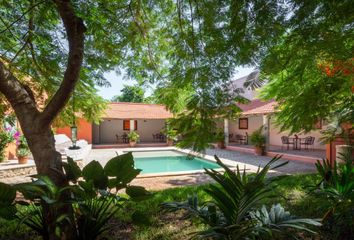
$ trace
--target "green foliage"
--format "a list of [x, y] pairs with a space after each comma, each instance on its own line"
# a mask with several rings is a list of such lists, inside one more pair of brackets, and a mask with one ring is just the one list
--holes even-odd
[[[19, 221], [35, 231], [45, 239], [48, 239], [49, 234], [46, 222], [43, 217], [47, 208], [50, 207], [51, 211], [58, 211], [62, 208], [72, 208], [74, 213], [74, 219], [70, 219], [68, 215], [61, 215], [57, 216], [55, 221], [57, 234], [61, 235], [59, 226], [65, 221], [74, 221], [77, 232], [77, 239], [95, 239], [110, 228], [107, 223], [128, 199], [122, 197], [118, 195], [118, 190], [125, 188], [127, 194], [131, 200], [138, 201], [147, 199], [152, 195], [142, 187], [138, 186], [131, 186], [130, 182], [139, 174], [141, 170], [135, 169], [133, 157], [131, 153], [127, 153], [116, 157], [110, 160], [103, 169], [98, 161], [93, 161], [87, 165], [81, 170], [72, 159], [68, 158], [68, 163], [64, 163], [64, 169], [68, 180], [71, 184], [65, 187], [59, 187], [52, 182], [49, 177], [42, 175], [33, 176], [36, 180], [30, 183], [18, 184], [11, 186], [0, 182], [0, 217], [8, 219], [12, 219], [17, 218]], [[25, 202], [20, 200], [15, 199], [17, 192], [21, 193], [26, 200]], [[28, 207], [24, 210], [15, 207], [24, 203]], [[111, 193], [114, 188], [115, 193]]]
[[262, 133], [263, 129], [263, 127], [260, 127], [260, 128], [254, 131], [250, 136], [250, 142], [256, 147], [264, 148], [266, 143], [266, 136]]
[[340, 123], [347, 122], [352, 123], [354, 119], [353, 109], [353, 96], [352, 92], [353, 66], [354, 33], [352, 25], [353, 21], [353, 14], [352, 1], [348, 0], [341, 1], [339, 5], [333, 1], [320, 0], [308, 2], [298, 1], [290, 1], [293, 11], [285, 26], [290, 30], [278, 39], [261, 61], [261, 78], [268, 80], [268, 84], [264, 87], [262, 95], [268, 99], [275, 99], [280, 105], [279, 110], [276, 114], [276, 121], [283, 131], [287, 129], [294, 133], [304, 130], [309, 131], [314, 129], [314, 124], [320, 119], [325, 119], [330, 123], [335, 117]]
[[10, 132], [9, 132], [5, 130], [0, 129], [0, 162], [2, 162], [5, 158], [4, 153], [5, 155], [5, 150], [8, 144], [12, 142], [14, 140]]
[[117, 95], [113, 97], [111, 101], [114, 102], [133, 102], [138, 103], [145, 102], [145, 100], [144, 96], [145, 92], [143, 88], [139, 85], [130, 86], [125, 84], [121, 90], [122, 95]]
[[127, 134], [129, 141], [136, 142], [138, 141], [140, 137], [138, 133], [136, 131], [132, 131]]
[[352, 239], [354, 235], [354, 161], [352, 153], [352, 148], [349, 148], [341, 157], [345, 163], [338, 163], [336, 162], [332, 163], [328, 160], [317, 161], [316, 166], [318, 172], [322, 178], [318, 188], [315, 192], [326, 198], [330, 205], [329, 208], [323, 218], [323, 223], [322, 234], [325, 239]]
[[16, 156], [19, 157], [26, 157], [30, 154], [30, 150], [27, 148], [18, 148], [16, 151]]
[[[293, 229], [300, 231], [306, 231], [314, 234], [315, 232], [304, 226], [321, 226], [318, 220], [310, 219], [303, 219], [294, 217], [279, 204], [271, 206], [270, 210], [268, 212], [267, 208], [263, 205], [261, 209], [250, 213], [250, 218], [258, 222], [258, 226], [265, 229], [262, 229], [258, 237], [262, 239], [279, 239], [290, 239], [288, 238], [298, 239], [294, 236], [294, 232], [290, 230]], [[270, 235], [267, 231], [271, 231]]]
[[222, 163], [216, 156], [217, 163], [225, 170], [225, 174], [211, 169], [205, 169], [206, 173], [218, 184], [211, 184], [204, 190], [213, 199], [199, 207], [197, 197], [190, 197], [186, 203], [163, 203], [164, 207], [171, 210], [185, 209], [189, 211], [189, 214], [199, 216], [210, 228], [206, 230], [197, 233], [200, 238], [223, 239], [251, 239], [255, 238], [266, 239], [272, 239], [279, 235], [286, 235], [289, 229], [309, 232], [314, 233], [308, 226], [321, 226], [318, 221], [310, 219], [297, 219], [287, 214], [280, 205], [276, 205], [271, 208], [269, 212], [264, 206], [258, 211], [256, 210], [260, 203], [272, 197], [273, 191], [272, 183], [276, 182], [278, 178], [267, 177], [267, 173], [270, 169], [274, 169], [282, 166], [288, 162], [271, 167], [280, 157], [273, 158], [261, 171], [259, 168], [256, 174], [246, 174], [246, 170], [241, 171], [238, 167], [235, 172]]

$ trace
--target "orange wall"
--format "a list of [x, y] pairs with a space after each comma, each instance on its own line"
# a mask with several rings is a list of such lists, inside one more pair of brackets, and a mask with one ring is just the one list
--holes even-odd
[[[83, 119], [79, 119], [78, 124], [77, 122], [78, 134], [78, 139], [83, 139], [87, 141], [88, 143], [92, 143], [92, 124]], [[69, 127], [57, 128], [56, 130], [56, 134], [64, 134], [71, 138], [71, 132], [70, 125]]]
[[15, 143], [11, 143], [9, 144], [8, 144], [5, 150], [5, 157], [6, 155], [9, 160], [14, 159], [16, 159], [16, 145]]

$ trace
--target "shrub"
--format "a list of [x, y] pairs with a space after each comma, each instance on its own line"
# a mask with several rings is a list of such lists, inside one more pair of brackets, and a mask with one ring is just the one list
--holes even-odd
[[8, 144], [12, 142], [14, 140], [12, 134], [8, 131], [5, 129], [4, 131], [0, 130], [0, 162], [2, 162], [5, 158], [5, 150]]
[[16, 151], [17, 158], [18, 157], [27, 157], [30, 153], [29, 149], [27, 148], [18, 148]]
[[325, 159], [316, 163], [317, 170], [322, 178], [320, 184], [319, 182], [318, 187], [314, 192], [315, 194], [319, 194], [328, 200], [330, 206], [323, 218], [322, 235], [323, 239], [354, 239], [354, 168], [353, 164], [354, 160], [350, 147], [341, 157], [344, 163], [339, 163], [335, 162], [332, 164], [329, 160]]
[[133, 142], [137, 142], [138, 141], [140, 137], [138, 133], [136, 131], [132, 131], [130, 132], [129, 132], [127, 136], [128, 136], [129, 141]]
[[278, 236], [286, 236], [291, 228], [293, 235], [297, 230], [315, 233], [307, 226], [320, 226], [319, 221], [312, 219], [298, 219], [286, 212], [279, 204], [273, 205], [269, 211], [263, 206], [259, 211], [257, 208], [261, 202], [272, 197], [273, 188], [270, 184], [280, 178], [271, 178], [266, 176], [268, 171], [284, 165], [285, 163], [279, 165], [272, 168], [270, 166], [280, 158], [278, 157], [273, 158], [262, 170], [259, 169], [256, 174], [246, 174], [245, 170], [241, 171], [238, 167], [235, 172], [230, 169], [225, 165], [215, 156], [217, 163], [225, 170], [224, 174], [211, 169], [205, 169], [206, 173], [218, 183], [216, 184], [211, 184], [204, 190], [213, 199], [199, 207], [197, 196], [189, 197], [187, 202], [177, 203], [179, 202], [164, 203], [162, 207], [174, 211], [180, 209], [184, 209], [188, 211], [189, 216], [196, 216], [202, 219], [209, 227], [208, 229], [197, 233], [200, 238], [223, 239], [274, 239]]
[[[63, 222], [68, 221], [76, 227], [76, 239], [83, 240], [91, 240], [95, 239], [109, 228], [108, 222], [119, 208], [128, 200], [137, 201], [144, 200], [152, 195], [142, 187], [130, 185], [130, 182], [142, 171], [134, 168], [134, 161], [131, 153], [127, 153], [113, 158], [103, 168], [98, 161], [92, 161], [81, 170], [73, 160], [69, 157], [67, 163], [63, 163], [66, 179], [70, 181], [70, 185], [62, 188], [56, 186], [49, 177], [42, 175], [34, 176], [35, 182], [19, 184], [12, 186], [0, 182], [0, 217], [7, 219], [17, 219], [22, 223], [34, 230], [45, 239], [49, 239], [50, 231], [43, 217], [45, 213], [44, 207], [50, 206], [50, 209], [55, 211], [63, 207], [68, 207], [73, 209], [73, 217], [65, 215], [56, 215], [56, 219], [55, 232], [59, 239], [63, 238], [60, 231], [60, 226]], [[119, 195], [118, 191], [124, 189], [126, 193], [130, 198], [128, 199]], [[21, 201], [16, 199], [17, 192], [23, 195], [26, 201]], [[19, 210], [16, 205], [28, 205], [24, 210]]]
[[266, 139], [265, 135], [262, 134], [262, 131], [263, 127], [261, 127], [253, 132], [250, 136], [250, 141], [255, 147], [264, 148], [266, 143]]

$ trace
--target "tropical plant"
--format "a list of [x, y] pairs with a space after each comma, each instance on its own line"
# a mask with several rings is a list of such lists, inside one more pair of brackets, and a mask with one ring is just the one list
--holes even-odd
[[178, 139], [178, 131], [170, 126], [168, 125], [162, 132], [166, 135], [167, 139], [171, 141], [177, 141]]
[[260, 127], [260, 128], [254, 131], [250, 136], [250, 141], [255, 147], [264, 148], [266, 143], [266, 138], [264, 134], [262, 133], [263, 127]]
[[321, 161], [318, 160], [316, 164], [317, 170], [322, 179], [314, 193], [319, 194], [323, 197], [327, 198], [330, 206], [322, 220], [323, 222], [322, 233], [324, 239], [353, 239], [354, 235], [354, 165], [353, 161], [352, 148], [348, 148], [340, 157], [344, 163], [331, 162], [330, 160], [324, 159]]
[[9, 143], [11, 143], [14, 139], [11, 133], [5, 129], [4, 131], [0, 129], [0, 162], [4, 161], [5, 157], [5, 153], [6, 147], [7, 147]]
[[16, 151], [16, 156], [21, 158], [22, 157], [27, 157], [30, 153], [29, 149], [27, 148], [18, 148]]
[[[42, 175], [34, 175], [34, 182], [18, 184], [11, 186], [0, 182], [0, 217], [8, 219], [17, 219], [22, 223], [34, 230], [45, 239], [51, 239], [54, 237], [58, 239], [65, 237], [65, 233], [61, 231], [62, 225], [67, 222], [74, 225], [76, 230], [71, 238], [81, 240], [92, 240], [97, 238], [101, 234], [110, 228], [107, 222], [111, 219], [122, 204], [129, 200], [137, 201], [144, 200], [152, 195], [142, 187], [130, 185], [130, 182], [140, 173], [141, 169], [135, 169], [132, 153], [128, 153], [112, 158], [103, 168], [98, 161], [92, 161], [81, 170], [78, 166], [71, 158], [63, 165], [66, 179], [70, 182], [70, 186], [62, 187], [58, 187], [48, 176]], [[53, 215], [52, 211], [56, 211], [63, 207], [69, 208], [73, 213], [74, 219], [68, 215]], [[48, 213], [55, 218], [54, 225], [50, 226], [46, 221]], [[16, 199], [16, 192], [23, 194], [26, 201]], [[123, 197], [118, 194], [118, 191], [124, 189], [126, 193], [130, 198]], [[40, 202], [45, 202], [50, 208], [43, 208]], [[16, 208], [19, 204], [27, 206], [24, 208]]]
[[197, 197], [195, 196], [189, 198], [187, 202], [181, 203], [172, 202], [163, 204], [164, 208], [174, 211], [180, 209], [188, 210], [188, 214], [200, 217], [210, 228], [197, 233], [197, 237], [216, 239], [273, 239], [276, 235], [285, 234], [290, 228], [294, 231], [299, 230], [314, 233], [308, 226], [321, 226], [317, 220], [309, 219], [298, 219], [291, 216], [278, 205], [273, 206], [269, 212], [264, 207], [257, 211], [260, 204], [263, 200], [271, 198], [273, 194], [272, 188], [269, 184], [280, 178], [267, 177], [268, 171], [282, 166], [288, 162], [285, 162], [273, 167], [270, 166], [280, 159], [280, 157], [274, 157], [271, 161], [266, 164], [262, 170], [259, 168], [255, 174], [246, 174], [246, 170], [241, 171], [237, 165], [236, 171], [233, 171], [225, 165], [215, 156], [217, 163], [224, 169], [224, 173], [211, 169], [205, 169], [206, 173], [218, 184], [211, 184], [205, 190], [213, 199], [199, 207]]
[[136, 142], [138, 141], [140, 137], [138, 133], [136, 131], [132, 131], [127, 134], [127, 135], [130, 142]]

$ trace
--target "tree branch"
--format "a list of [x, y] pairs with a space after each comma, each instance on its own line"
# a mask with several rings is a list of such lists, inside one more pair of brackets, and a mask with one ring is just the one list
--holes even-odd
[[64, 74], [63, 80], [59, 88], [46, 107], [42, 113], [39, 121], [43, 124], [50, 124], [56, 116], [64, 107], [68, 101], [74, 89], [75, 85], [79, 79], [79, 75], [81, 67], [83, 61], [84, 49], [84, 33], [86, 29], [82, 19], [76, 16], [73, 6], [69, 0], [54, 0], [66, 31], [69, 45], [69, 52], [66, 70]]
[[13, 25], [22, 19], [25, 15], [31, 11], [37, 6], [47, 1], [48, 0], [43, 0], [45, 1], [41, 1], [33, 5], [18, 18], [9, 25], [4, 29], [1, 31], [0, 32], [1, 35], [3, 33], [10, 29]]
[[30, 124], [39, 116], [39, 112], [33, 99], [33, 95], [27, 89], [26, 91], [26, 86], [21, 83], [7, 68], [5, 64], [0, 60], [0, 92], [4, 94], [6, 98], [11, 105], [20, 121], [21, 122], [26, 122], [26, 121]]

